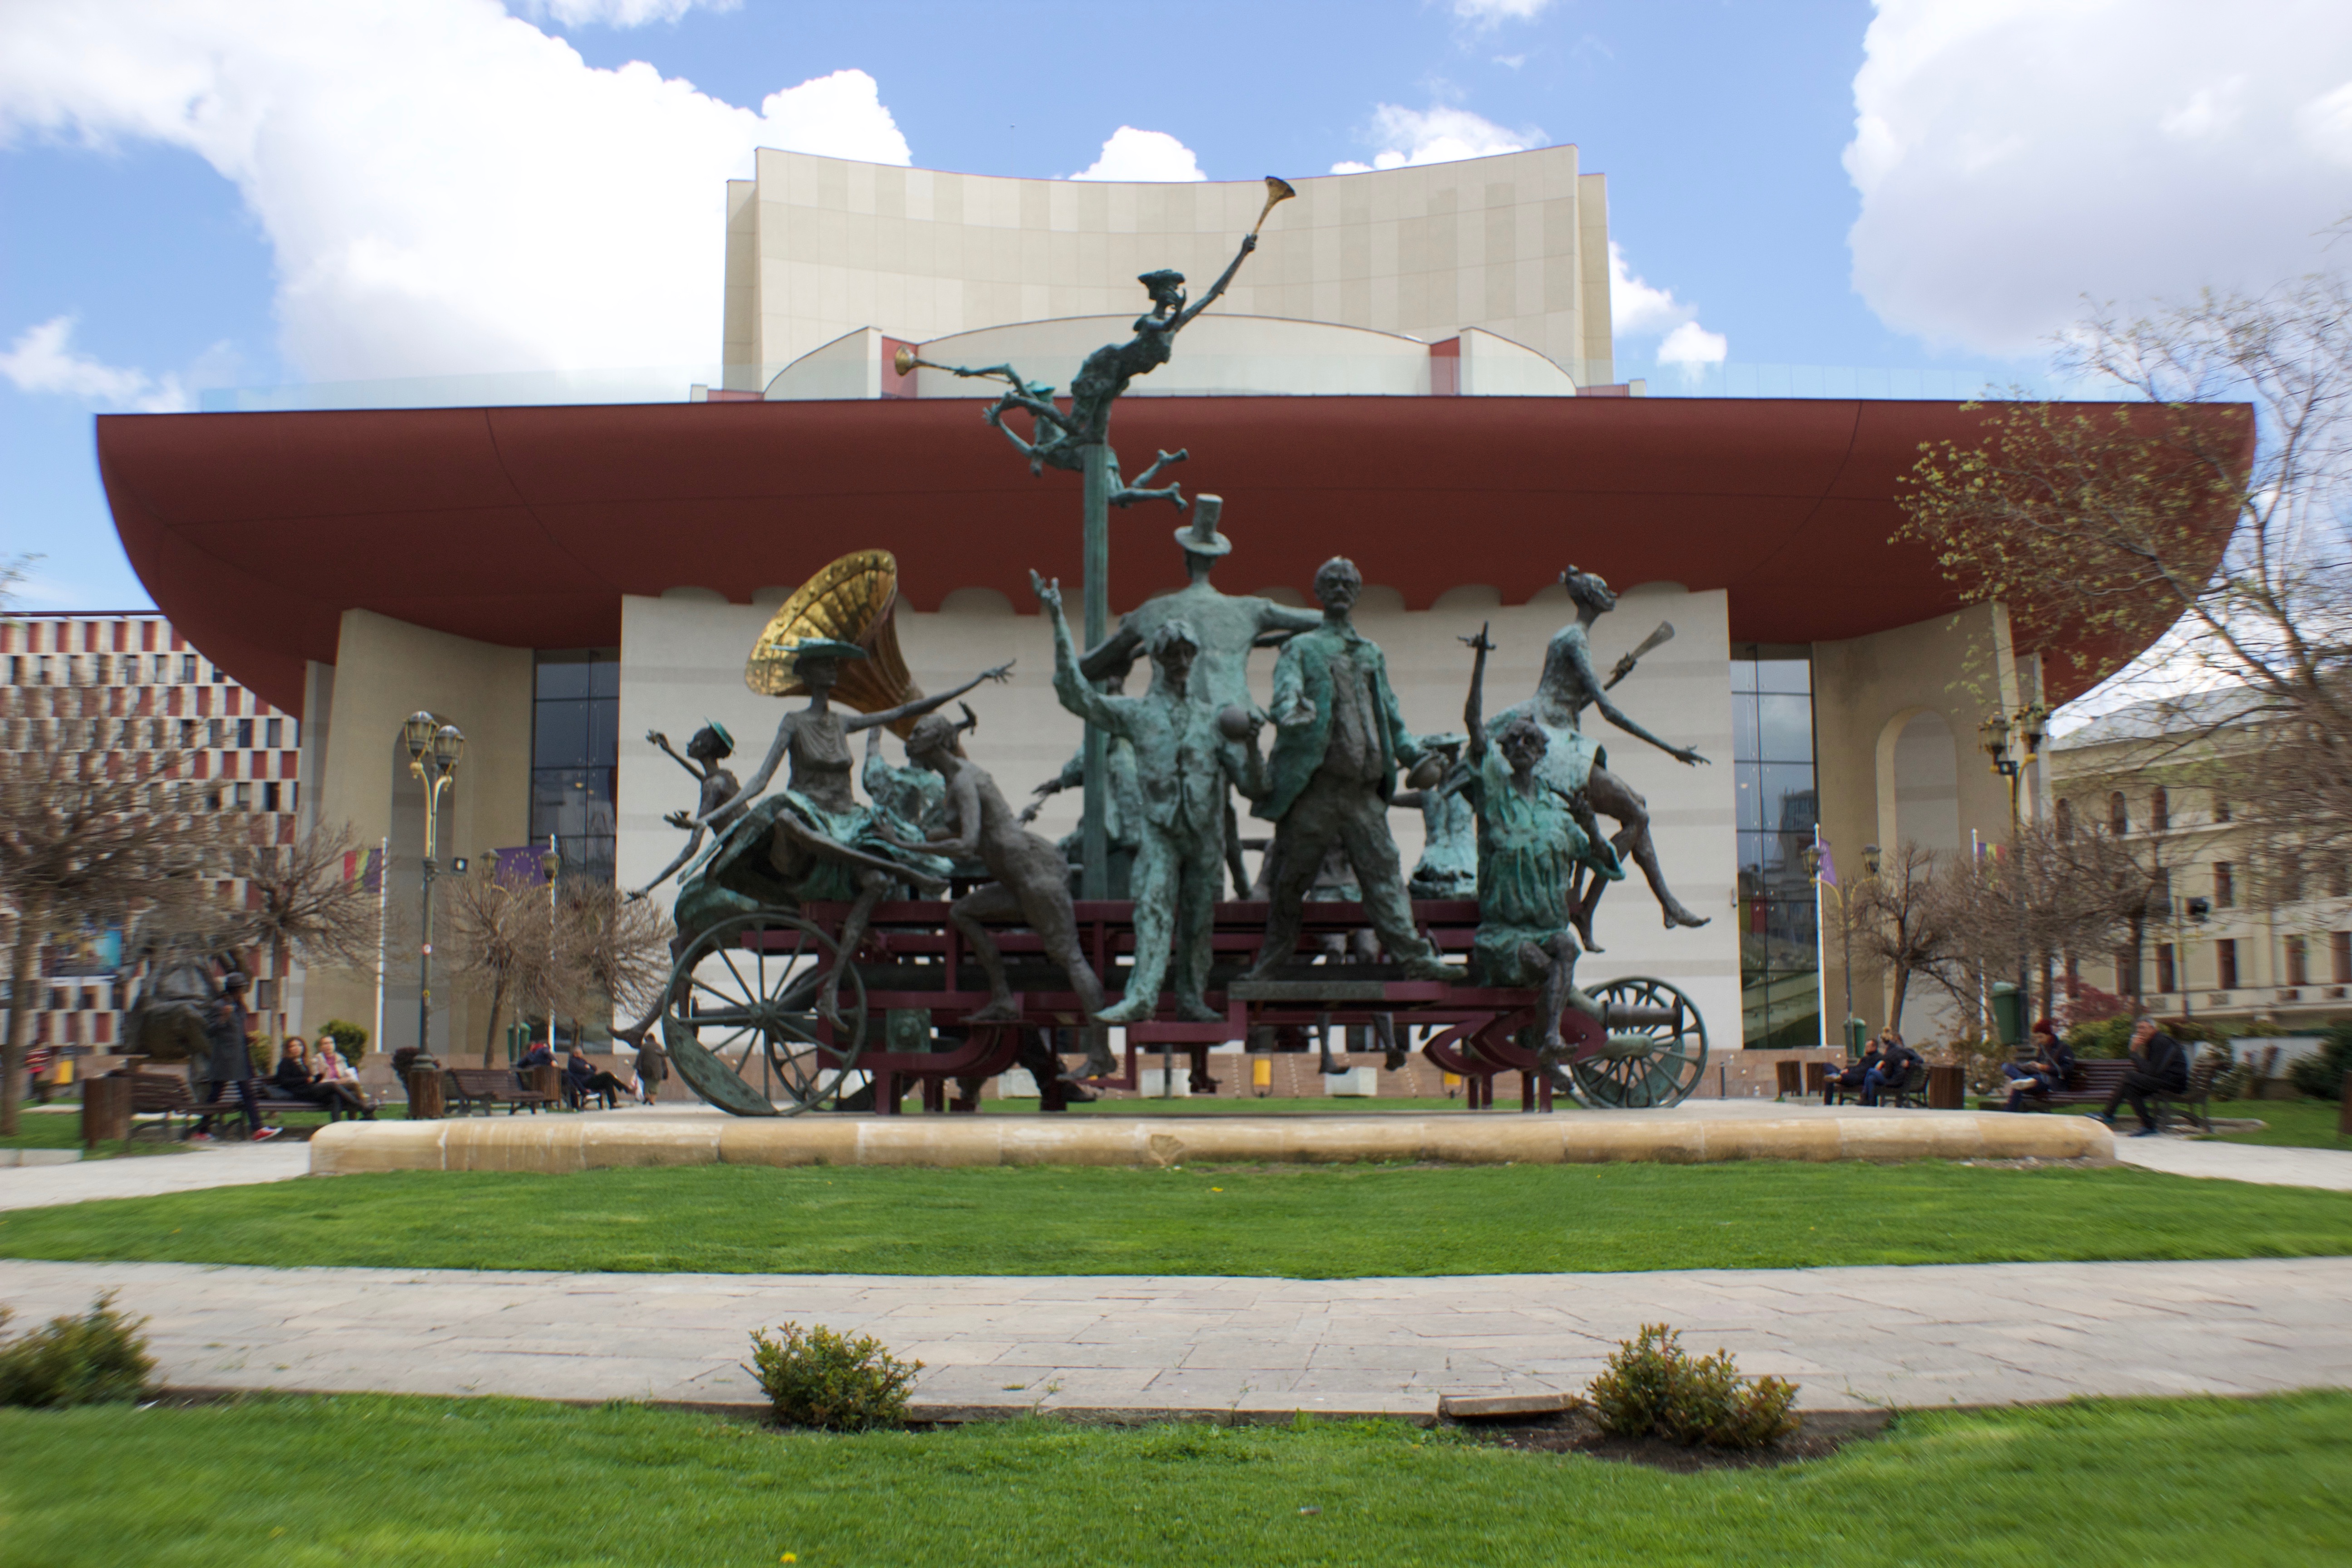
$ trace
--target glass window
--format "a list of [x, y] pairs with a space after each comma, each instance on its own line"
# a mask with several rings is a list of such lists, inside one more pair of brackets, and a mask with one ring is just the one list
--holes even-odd
[[1818, 829], [1818, 795], [1815, 777], [1809, 648], [1735, 646], [1731, 671], [1743, 1005], [1742, 1041], [1748, 1047], [1781, 1047], [1819, 1044], [1822, 1030], [1816, 898], [1802, 856]]
[[266, 746], [274, 749], [281, 747], [283, 743], [283, 720], [272, 717], [266, 721]]
[[609, 881], [614, 875], [617, 754], [618, 686], [617, 649], [541, 651], [536, 662], [530, 835], [542, 846], [552, 834], [563, 864], [562, 875], [588, 875]]

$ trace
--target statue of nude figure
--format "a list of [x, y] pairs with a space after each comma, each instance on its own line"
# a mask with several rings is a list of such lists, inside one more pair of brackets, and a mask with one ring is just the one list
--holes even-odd
[[[1548, 745], [1540, 764], [1545, 779], [1562, 793], [1621, 824], [1612, 842], [1619, 856], [1638, 865], [1660, 906], [1666, 927], [1706, 925], [1708, 921], [1685, 908], [1668, 888], [1652, 839], [1646, 799], [1605, 766], [1605, 751], [1580, 729], [1580, 714], [1594, 706], [1610, 723], [1688, 766], [1707, 762], [1695, 749], [1675, 747], [1647, 731], [1620, 710], [1607, 695], [1608, 684], [1591, 663], [1589, 630], [1600, 616], [1614, 608], [1617, 597], [1601, 577], [1570, 567], [1559, 579], [1576, 606], [1577, 619], [1553, 635], [1535, 697], [1495, 715], [1497, 725], [1525, 715], [1542, 729]], [[1595, 879], [1586, 887], [1572, 922], [1588, 950], [1592, 948], [1590, 921], [1606, 881]]]
[[982, 921], [1019, 918], [1038, 934], [1051, 960], [1063, 970], [1087, 1015], [1086, 1071], [1099, 1077], [1117, 1073], [1118, 1065], [1109, 1053], [1106, 1028], [1091, 1020], [1105, 1005], [1104, 991], [1077, 939], [1067, 864], [1056, 846], [1024, 829], [990, 773], [957, 752], [958, 725], [936, 713], [918, 722], [906, 745], [910, 762], [940, 776], [947, 783], [943, 815], [952, 829], [936, 830], [926, 844], [903, 846], [958, 860], [977, 858], [993, 879], [957, 899], [948, 912], [984, 970], [991, 994], [990, 1004], [962, 1020], [968, 1024], [1016, 1022], [1020, 1016], [999, 949]]
[[741, 791], [735, 774], [719, 764], [732, 754], [733, 742], [724, 727], [714, 722], [706, 724], [689, 740], [685, 755], [677, 753], [664, 732], [648, 731], [646, 739], [694, 776], [699, 784], [698, 805], [691, 815], [682, 811], [669, 813], [662, 819], [670, 826], [690, 833], [687, 844], [664, 868], [642, 887], [626, 893], [630, 901], [639, 900], [690, 862], [701, 847], [706, 834], [700, 820], [709, 820], [712, 831], [721, 835], [742, 815], [740, 805], [727, 809]]

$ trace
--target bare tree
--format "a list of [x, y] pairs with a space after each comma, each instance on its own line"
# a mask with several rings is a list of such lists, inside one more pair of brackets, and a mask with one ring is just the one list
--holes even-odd
[[289, 957], [299, 956], [309, 966], [373, 971], [378, 946], [378, 900], [360, 878], [346, 876], [354, 842], [348, 827], [320, 827], [283, 843], [258, 841], [268, 826], [257, 818], [228, 853], [229, 871], [245, 881], [245, 904], [233, 921], [232, 939], [236, 945], [264, 948], [273, 956], [272, 973], [279, 977], [276, 1012], [278, 1035], [285, 1033], [286, 986]]
[[2352, 290], [2340, 277], [2317, 277], [2254, 298], [2213, 295], [2147, 318], [2096, 314], [2065, 340], [2061, 368], [2102, 377], [2144, 402], [2110, 411], [2054, 403], [2012, 405], [1990, 416], [1980, 445], [1930, 447], [1916, 468], [1900, 538], [1926, 543], [1969, 597], [2006, 603], [2022, 646], [2073, 646], [2080, 679], [2105, 678], [2122, 654], [2157, 645], [2139, 679], [2173, 713], [2158, 730], [2182, 750], [2232, 728], [2260, 731], [2261, 745], [2210, 748], [2245, 823], [2319, 860], [2352, 852], [2352, 549], [2345, 501], [2352, 475]]
[[489, 1002], [482, 1065], [492, 1066], [499, 1029], [509, 1009], [551, 1013], [577, 988], [577, 953], [567, 951], [561, 924], [553, 919], [545, 884], [486, 863], [468, 876], [444, 879], [437, 886], [446, 890], [447, 933], [445, 949], [456, 982]]
[[1951, 956], [1951, 934], [1940, 921], [1940, 906], [1932, 897], [1935, 868], [1934, 853], [1907, 840], [1882, 861], [1880, 871], [1848, 887], [1839, 905], [1845, 922], [1844, 936], [1866, 973], [1893, 977], [1888, 1023], [1900, 1033], [1905, 1008], [1915, 977], [1938, 971]]
[[124, 921], [171, 886], [194, 884], [218, 857], [217, 820], [185, 798], [178, 783], [169, 778], [174, 760], [153, 753], [107, 754], [79, 747], [0, 752], [0, 896], [13, 919], [10, 1003], [5, 1046], [0, 1047], [0, 1135], [16, 1132], [42, 942], [52, 933], [97, 921]]
[[631, 1018], [651, 1005], [666, 987], [670, 969], [670, 943], [676, 933], [667, 915], [648, 900], [628, 900], [612, 885], [600, 882], [567, 883], [559, 905], [559, 922], [565, 930], [561, 944], [573, 952], [576, 989], [571, 1010], [578, 1014], [601, 1009], [608, 1018], [615, 1010]]

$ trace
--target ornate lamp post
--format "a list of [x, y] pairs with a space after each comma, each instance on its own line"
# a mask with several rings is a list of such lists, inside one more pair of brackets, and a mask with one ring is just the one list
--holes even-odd
[[[2021, 706], [2012, 716], [1997, 710], [1980, 724], [1980, 741], [1993, 772], [2004, 777], [2008, 784], [2011, 851], [2015, 847], [2021, 818], [2021, 795], [2025, 769], [2036, 759], [2045, 736], [2048, 710], [2038, 702]], [[2018, 964], [2016, 988], [2020, 1037], [2028, 1033], [2032, 1015], [2028, 945], [2026, 935], [2023, 880], [2020, 867], [2011, 864], [2011, 882], [2018, 936]]]
[[[561, 861], [556, 835], [551, 831], [548, 847], [540, 855], [540, 862], [549, 886], [550, 920], [550, 973], [552, 977], [555, 965], [557, 937], [557, 880]], [[555, 1005], [551, 998], [549, 1023], [549, 1043], [551, 1053], [556, 1047], [557, 1022]]]
[[465, 746], [465, 738], [456, 726], [437, 724], [433, 714], [420, 710], [404, 721], [403, 736], [411, 757], [410, 770], [425, 790], [425, 803], [422, 867], [419, 1023], [419, 1049], [430, 1055], [429, 1026], [431, 1005], [431, 967], [433, 949], [433, 885], [436, 874], [437, 812], [442, 791], [452, 782]]

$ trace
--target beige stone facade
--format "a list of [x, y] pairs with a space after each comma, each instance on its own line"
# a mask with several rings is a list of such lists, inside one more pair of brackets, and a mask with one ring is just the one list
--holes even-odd
[[[761, 149], [752, 180], [730, 182], [723, 342], [728, 388], [757, 392], [791, 362], [863, 327], [919, 342], [1009, 323], [1105, 315], [1132, 318], [1145, 304], [1133, 279], [1159, 267], [1182, 270], [1197, 292], [1223, 271], [1265, 201], [1261, 181], [1171, 184], [1024, 180], [910, 169]], [[1564, 145], [1465, 162], [1297, 180], [1297, 195], [1268, 218], [1265, 238], [1218, 309], [1225, 313], [1363, 328], [1431, 342], [1475, 325], [1552, 360], [1581, 384], [1612, 382], [1606, 177], [1580, 173], [1577, 148]]]

